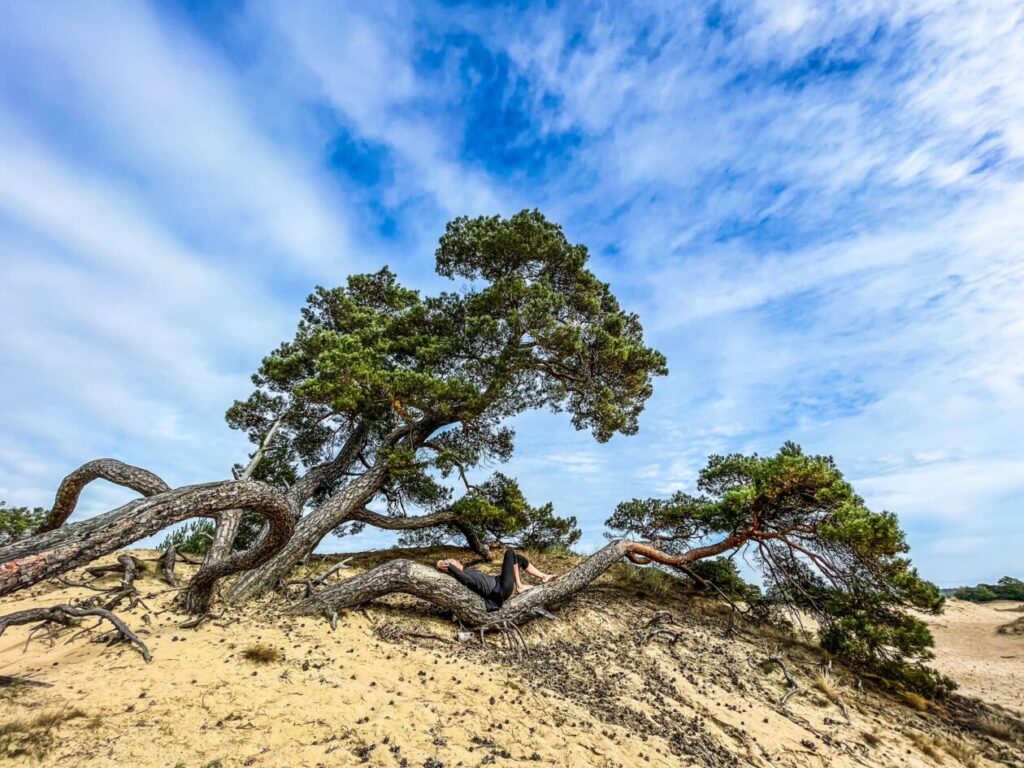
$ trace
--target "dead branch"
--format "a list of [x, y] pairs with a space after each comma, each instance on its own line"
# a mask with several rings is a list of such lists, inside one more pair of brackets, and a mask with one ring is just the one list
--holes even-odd
[[780, 706], [784, 707], [790, 698], [802, 690], [790, 672], [783, 659], [780, 655], [770, 655], [757, 665], [749, 658], [748, 663], [755, 668], [759, 666], [763, 669], [772, 665], [777, 665], [781, 670], [790, 689], [782, 697], [779, 702]]
[[174, 571], [177, 559], [177, 553], [173, 543], [169, 543], [167, 548], [162, 554], [160, 559], [163, 563], [164, 578], [167, 584], [173, 587], [179, 586], [179, 583], [175, 575]]
[[149, 650], [143, 642], [122, 620], [109, 610], [96, 607], [77, 607], [65, 604], [57, 605], [58, 606], [34, 608], [16, 612], [0, 617], [0, 636], [9, 627], [40, 622], [39, 626], [33, 629], [30, 634], [51, 623], [69, 627], [77, 625], [82, 618], [95, 617], [108, 621], [114, 626], [115, 635], [109, 638], [102, 636], [105, 642], [125, 641], [137, 646], [147, 663], [152, 660]]

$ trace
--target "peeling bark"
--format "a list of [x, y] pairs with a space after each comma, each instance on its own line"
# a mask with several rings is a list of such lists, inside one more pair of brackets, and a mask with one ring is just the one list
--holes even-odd
[[36, 533], [43, 533], [55, 530], [64, 524], [73, 512], [77, 504], [81, 491], [91, 482], [96, 479], [104, 479], [115, 484], [130, 488], [147, 497], [169, 491], [170, 487], [158, 476], [147, 470], [126, 464], [116, 459], [104, 458], [88, 462], [64, 478], [59, 487], [55, 497], [53, 508]]
[[0, 549], [0, 597], [78, 567], [182, 520], [194, 517], [214, 517], [227, 509], [242, 507], [258, 510], [266, 516], [270, 525], [268, 535], [250, 550], [237, 553], [206, 571], [202, 579], [198, 573], [190, 585], [183, 602], [190, 611], [202, 608], [208, 602], [215, 582], [227, 575], [258, 566], [286, 544], [295, 526], [288, 504], [280, 493], [266, 484], [253, 481], [225, 481], [214, 483], [188, 486], [134, 501], [104, 514], [31, 537]]

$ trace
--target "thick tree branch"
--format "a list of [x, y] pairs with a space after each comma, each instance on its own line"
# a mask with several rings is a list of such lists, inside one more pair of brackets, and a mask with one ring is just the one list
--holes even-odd
[[[210, 547], [205, 559], [206, 563], [211, 564], [226, 557], [232, 551], [244, 510], [239, 509], [225, 510], [218, 520]], [[260, 445], [254, 453], [245, 469], [237, 479], [242, 480], [249, 480], [276, 434], [283, 418], [279, 416], [272, 424]]]
[[505, 622], [519, 623], [535, 616], [538, 610], [565, 600], [580, 591], [629, 553], [637, 543], [619, 540], [610, 543], [593, 555], [552, 581], [535, 587], [511, 599], [496, 612], [487, 612], [482, 598], [464, 587], [452, 577], [428, 566], [405, 559], [393, 560], [358, 576], [353, 577], [300, 602], [291, 610], [294, 614], [331, 616], [341, 609], [355, 606], [391, 593], [399, 592], [414, 595], [452, 612], [464, 624], [477, 628], [498, 626]]
[[131, 502], [114, 510], [78, 523], [37, 535], [0, 549], [0, 597], [40, 581], [71, 570], [175, 523], [193, 517], [215, 517], [225, 510], [240, 507], [255, 509], [263, 513], [271, 524], [268, 535], [252, 549], [238, 553], [208, 569], [201, 579], [197, 576], [190, 585], [187, 605], [191, 608], [208, 599], [215, 581], [229, 574], [255, 567], [280, 550], [288, 541], [294, 529], [294, 523], [287, 503], [281, 494], [266, 484], [253, 481], [225, 481], [216, 483], [188, 486]]
[[57, 529], [65, 523], [75, 509], [81, 492], [85, 486], [96, 479], [102, 479], [137, 491], [144, 496], [150, 496], [170, 490], [169, 486], [158, 476], [147, 470], [126, 464], [118, 460], [109, 458], [102, 458], [88, 462], [64, 478], [57, 491], [53, 507], [49, 515], [35, 533], [44, 533]]

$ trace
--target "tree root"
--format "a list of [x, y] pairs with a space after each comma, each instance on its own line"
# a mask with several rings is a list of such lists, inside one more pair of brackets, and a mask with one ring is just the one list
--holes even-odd
[[194, 629], [209, 621], [219, 617], [209, 613], [204, 613], [193, 617], [179, 624], [179, 628], [184, 629]]
[[802, 692], [802, 689], [791, 674], [783, 659], [780, 655], [775, 654], [767, 657], [758, 664], [753, 661], [753, 659], [748, 658], [748, 663], [752, 668], [764, 670], [767, 667], [774, 665], [778, 666], [782, 672], [790, 689], [781, 698], [778, 705], [784, 708], [790, 698], [798, 693]]
[[[30, 640], [33, 634], [51, 623], [69, 627], [76, 626], [81, 618], [94, 617], [109, 621], [115, 629], [94, 638], [94, 642], [104, 642], [108, 644], [121, 641], [128, 642], [138, 647], [144, 659], [148, 663], [153, 659], [146, 645], [119, 617], [107, 609], [95, 607], [78, 607], [66, 604], [56, 606], [27, 609], [0, 617], [0, 636], [8, 627], [39, 622], [39, 626], [32, 629], [29, 634]], [[94, 627], [82, 631], [73, 636], [72, 640], [84, 633], [92, 631]]]
[[[678, 622], [669, 611], [661, 610], [656, 612], [643, 628], [636, 632], [638, 645], [646, 645], [652, 640], [659, 637], [666, 637], [671, 644], [676, 643], [680, 636], [683, 625]], [[672, 629], [676, 626], [680, 629]]]
[[178, 587], [179, 583], [174, 572], [177, 560], [177, 553], [173, 543], [169, 543], [167, 548], [162, 554], [158, 562], [162, 561], [165, 582], [172, 587]]

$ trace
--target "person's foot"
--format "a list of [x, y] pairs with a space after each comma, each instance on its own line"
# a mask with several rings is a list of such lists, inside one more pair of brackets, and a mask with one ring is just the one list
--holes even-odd
[[516, 594], [520, 594], [533, 588], [533, 586], [531, 585], [524, 584], [516, 588]]

